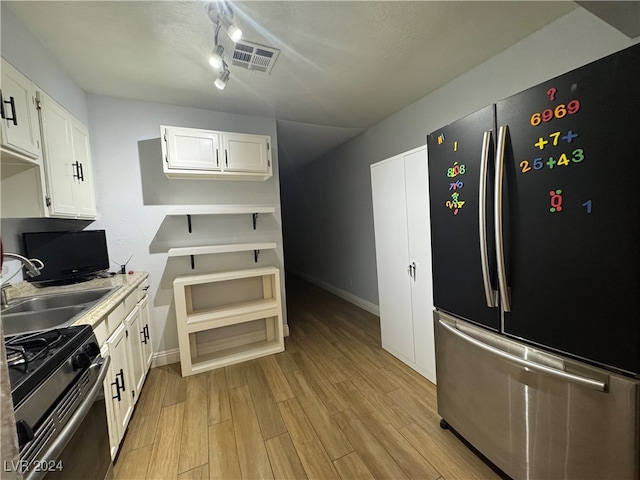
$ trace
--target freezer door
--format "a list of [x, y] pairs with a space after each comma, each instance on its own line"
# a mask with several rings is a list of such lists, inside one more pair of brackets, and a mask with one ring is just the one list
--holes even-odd
[[504, 161], [503, 218], [506, 272], [510, 309], [504, 316], [504, 333], [578, 358], [638, 375], [640, 371], [640, 208], [640, 49], [638, 45], [578, 69], [500, 102], [496, 105], [497, 125], [505, 134], [505, 157], [495, 162]]
[[493, 161], [494, 107], [491, 106], [463, 118], [434, 132], [427, 137], [428, 154], [434, 305], [438, 308], [494, 330], [499, 329], [499, 311], [497, 301], [493, 248], [494, 240], [491, 226], [493, 222], [491, 196], [493, 176]]
[[555, 355], [549, 355], [436, 311], [435, 317], [438, 414], [454, 429], [497, 466], [514, 479], [566, 479], [579, 480], [624, 479], [635, 480], [639, 479], [640, 431], [640, 380], [634, 380]]

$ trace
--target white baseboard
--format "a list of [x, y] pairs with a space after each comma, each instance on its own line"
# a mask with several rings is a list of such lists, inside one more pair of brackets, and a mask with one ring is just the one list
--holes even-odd
[[323, 289], [328, 291], [345, 300], [377, 316], [380, 316], [379, 306], [363, 299], [351, 293], [304, 273], [292, 270], [288, 270], [291, 274], [298, 276], [311, 283]]
[[180, 362], [180, 353], [178, 348], [167, 350], [168, 351], [158, 352], [154, 353], [152, 363], [152, 368], [171, 364]]

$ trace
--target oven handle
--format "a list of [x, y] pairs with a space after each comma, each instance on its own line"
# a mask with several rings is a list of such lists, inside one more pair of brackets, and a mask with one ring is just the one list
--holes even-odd
[[[110, 362], [110, 356], [106, 355], [101, 362], [95, 363], [90, 366], [89, 369], [100, 369], [95, 383], [69, 421], [65, 426], [58, 437], [54, 440], [48, 450], [43, 454], [39, 460], [43, 464], [46, 462], [55, 461], [63, 451], [67, 444], [87, 415], [100, 391], [103, 387], [103, 382], [106, 377]], [[28, 475], [23, 478], [26, 480], [32, 480], [40, 477], [44, 472], [31, 470]]]

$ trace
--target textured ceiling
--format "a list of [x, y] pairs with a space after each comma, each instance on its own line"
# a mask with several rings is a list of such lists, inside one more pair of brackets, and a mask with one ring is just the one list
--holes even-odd
[[206, 14], [204, 1], [130, 1], [108, 2], [80, 1], [4, 2], [86, 92], [251, 115], [273, 117], [278, 120], [278, 141], [283, 169], [289, 169], [311, 160], [422, 97], [576, 7], [573, 2], [539, 2], [337, 1], [233, 2], [235, 19], [247, 40], [281, 49], [281, 53], [269, 75], [231, 66], [232, 76], [223, 93], [212, 86], [217, 75], [206, 62], [213, 45], [213, 25]]

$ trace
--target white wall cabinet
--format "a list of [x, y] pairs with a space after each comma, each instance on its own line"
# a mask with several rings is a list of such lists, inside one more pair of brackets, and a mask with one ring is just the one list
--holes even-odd
[[279, 272], [274, 266], [257, 269], [178, 277], [174, 281], [174, 293], [182, 374], [186, 376], [284, 351], [284, 342]]
[[2, 149], [33, 160], [36, 164], [41, 157], [40, 134], [36, 104], [36, 88], [34, 84], [11, 65], [6, 60], [2, 59], [1, 91], [2, 99], [1, 107], [2, 117], [0, 132]]
[[45, 192], [45, 181], [42, 161], [41, 138], [36, 102], [36, 86], [9, 63], [2, 59], [0, 94], [1, 117], [0, 122], [1, 183], [0, 194], [1, 192], [2, 218], [24, 218], [45, 216], [46, 207]]
[[382, 344], [383, 348], [435, 383], [435, 357], [432, 313], [433, 309], [427, 162], [426, 146], [416, 149], [377, 163], [371, 166], [371, 174], [378, 283]]
[[38, 92], [38, 99], [40, 103], [40, 115], [44, 152], [44, 163], [47, 181], [49, 216], [68, 218], [94, 219], [96, 215], [95, 198], [88, 130], [65, 109], [43, 92]]
[[162, 125], [161, 130], [162, 141], [163, 171], [168, 178], [220, 179], [238, 180], [266, 180], [272, 176], [271, 141], [269, 136], [245, 134], [168, 126]]
[[147, 293], [148, 283], [145, 281], [110, 313], [107, 317], [93, 328], [104, 355], [111, 355], [111, 363], [103, 385], [107, 407], [111, 456], [115, 458], [138, 399], [151, 363], [153, 353], [149, 331], [150, 313]]

